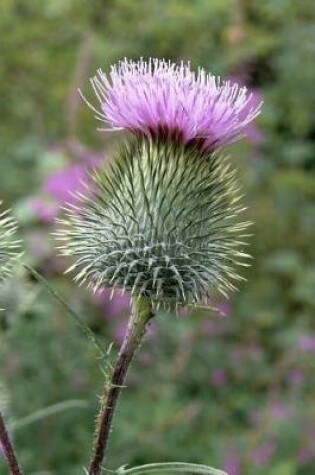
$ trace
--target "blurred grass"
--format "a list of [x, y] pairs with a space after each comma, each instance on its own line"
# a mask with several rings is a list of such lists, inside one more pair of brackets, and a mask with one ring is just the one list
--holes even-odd
[[[95, 121], [76, 93], [78, 86], [89, 96], [88, 77], [100, 66], [106, 71], [112, 62], [123, 57], [154, 56], [190, 60], [193, 66], [202, 66], [216, 74], [235, 77], [261, 94], [265, 102], [262, 115], [257, 124], [261, 137], [259, 141], [249, 140], [233, 146], [231, 153], [244, 185], [249, 217], [254, 223], [250, 249], [254, 257], [252, 268], [246, 274], [248, 281], [233, 299], [226, 318], [203, 312], [178, 318], [162, 315], [156, 320], [153, 334], [145, 344], [129, 377], [129, 388], [122, 398], [111, 443], [110, 466], [178, 460], [206, 464], [228, 470], [231, 475], [313, 475], [315, 471], [315, 375], [314, 164], [314, 102], [314, 60], [315, 6], [312, 0], [230, 0], [110, 1], [64, 0], [41, 1], [2, 0], [0, 22], [2, 49], [0, 64], [1, 123], [0, 128], [1, 168], [0, 181], [1, 199], [14, 208], [20, 221], [30, 263], [45, 275], [94, 330], [105, 347], [121, 333], [121, 323], [126, 321], [127, 309], [113, 319], [111, 307], [91, 299], [88, 293], [77, 289], [62, 273], [65, 264], [57, 259], [49, 233], [52, 227], [40, 221], [30, 206], [30, 196], [52, 201], [43, 191], [42, 183], [50, 174], [64, 166], [84, 160], [96, 151], [107, 157], [120, 136], [97, 132]], [[40, 471], [55, 475], [77, 475], [88, 459], [102, 376], [94, 351], [72, 321], [27, 272], [0, 290], [0, 306], [8, 309], [0, 314], [0, 345], [1, 379], [5, 388], [7, 417], [12, 422], [61, 401], [76, 399], [87, 401], [88, 406], [59, 413], [22, 428], [13, 433], [26, 473]], [[0, 473], [5, 475], [5, 466], [0, 459]]]

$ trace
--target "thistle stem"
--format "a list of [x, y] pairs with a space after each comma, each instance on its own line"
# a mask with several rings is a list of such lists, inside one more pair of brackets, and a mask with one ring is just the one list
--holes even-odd
[[5, 456], [7, 460], [11, 475], [22, 475], [22, 470], [20, 469], [18, 461], [11, 441], [7, 430], [5, 424], [5, 423], [2, 415], [0, 411], [0, 442], [2, 446]]
[[127, 372], [130, 366], [132, 360], [137, 350], [140, 346], [146, 331], [146, 324], [154, 316], [150, 300], [142, 298], [134, 302], [132, 314], [129, 321], [128, 330], [125, 338], [123, 342], [115, 365], [112, 374], [111, 381], [105, 383], [100, 416], [96, 430], [96, 440], [93, 454], [88, 473], [90, 475], [99, 475], [102, 469], [102, 465], [105, 459], [113, 419], [117, 403], [126, 378]]

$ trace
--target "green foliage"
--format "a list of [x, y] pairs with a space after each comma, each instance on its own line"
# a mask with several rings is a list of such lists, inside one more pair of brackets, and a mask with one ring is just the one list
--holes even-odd
[[159, 474], [185, 473], [185, 474], [190, 473], [204, 475], [227, 475], [226, 473], [203, 465], [184, 463], [173, 462], [169, 463], [163, 463], [149, 464], [136, 467], [128, 468], [125, 466], [120, 467], [116, 473], [119, 475], [131, 475], [129, 474], [138, 475], [145, 475], [150, 473], [155, 474]]
[[[0, 197], [20, 212], [28, 261], [43, 273], [95, 331], [105, 349], [115, 339], [125, 315], [111, 319], [110, 306], [97, 303], [82, 289], [78, 290], [61, 273], [68, 263], [56, 261], [48, 227], [40, 223], [29, 207], [29, 197], [41, 192], [41, 182], [56, 166], [56, 155], [51, 148], [63, 149], [57, 167], [79, 161], [84, 147], [105, 150], [108, 157], [117, 135], [96, 132], [94, 119], [75, 93], [78, 87], [88, 90], [88, 79], [100, 65], [106, 71], [111, 62], [124, 57], [154, 56], [190, 60], [216, 74], [234, 76], [262, 93], [264, 108], [258, 124], [263, 136], [261, 145], [244, 142], [232, 148], [246, 193], [248, 208], [246, 219], [254, 222], [250, 252], [254, 258], [252, 267], [244, 274], [248, 280], [231, 302], [231, 318], [225, 319], [201, 311], [177, 320], [160, 315], [155, 322], [155, 331], [144, 344], [128, 380], [128, 389], [122, 397], [111, 442], [109, 466], [115, 468], [127, 463], [131, 466], [162, 460], [179, 460], [226, 468], [227, 460], [243, 475], [313, 475], [315, 471], [314, 418], [315, 384], [314, 352], [311, 342], [315, 335], [314, 268], [315, 213], [314, 198], [314, 33], [315, 5], [313, 0], [250, 0], [246, 1], [198, 0], [114, 0], [50, 0], [2, 0], [0, 20], [2, 47], [0, 67], [1, 121], [1, 158]], [[78, 475], [88, 459], [93, 429], [93, 418], [99, 409], [95, 394], [100, 393], [103, 379], [95, 353], [62, 308], [27, 273], [1, 290], [0, 311], [0, 350], [1, 374], [10, 402], [10, 420], [15, 421], [62, 401], [77, 399], [86, 401], [89, 407], [69, 409], [12, 431], [26, 473], [43, 472], [53, 475]], [[0, 459], [0, 473], [6, 473], [5, 464]]]

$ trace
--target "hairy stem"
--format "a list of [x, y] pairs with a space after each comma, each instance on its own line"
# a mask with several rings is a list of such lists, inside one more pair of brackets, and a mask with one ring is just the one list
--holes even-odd
[[134, 303], [133, 310], [129, 323], [127, 334], [121, 347], [110, 381], [106, 381], [104, 391], [100, 416], [96, 430], [96, 440], [93, 454], [88, 473], [90, 475], [99, 475], [102, 469], [102, 465], [105, 460], [106, 452], [115, 410], [126, 376], [132, 360], [143, 339], [146, 329], [146, 325], [153, 316], [153, 312], [151, 302], [147, 299], [142, 298]]
[[0, 442], [9, 466], [10, 472], [11, 475], [22, 475], [22, 471], [19, 466], [17, 458], [11, 441], [7, 430], [5, 424], [5, 423], [2, 415], [0, 411]]

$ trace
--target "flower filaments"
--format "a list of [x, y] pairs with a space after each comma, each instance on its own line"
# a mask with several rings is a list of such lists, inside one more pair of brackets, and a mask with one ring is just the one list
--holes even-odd
[[0, 283], [11, 274], [18, 260], [21, 256], [20, 245], [20, 241], [16, 240], [16, 235], [17, 225], [14, 219], [10, 215], [8, 211], [4, 211], [0, 213]]
[[251, 97], [246, 88], [228, 81], [223, 81], [201, 69], [196, 72], [192, 71], [189, 63], [173, 64], [164, 60], [151, 59], [147, 62], [141, 59], [137, 62], [125, 60], [113, 66], [108, 78], [101, 70], [90, 80], [100, 105], [100, 111], [88, 103], [95, 113], [96, 118], [106, 123], [113, 129], [126, 129], [132, 132], [143, 134], [150, 138], [157, 139], [164, 137], [174, 137], [185, 144], [197, 142], [207, 151], [211, 151], [228, 144], [243, 136], [246, 127], [260, 112], [261, 104], [249, 108]]
[[93, 173], [93, 182], [87, 198], [81, 197], [81, 205], [69, 205], [59, 237], [63, 242], [62, 254], [74, 257], [76, 262], [71, 268], [77, 270], [77, 279], [87, 283], [95, 289], [107, 286], [129, 291], [135, 296], [149, 298], [155, 303], [165, 305], [196, 303], [204, 300], [214, 288], [225, 294], [234, 288], [235, 281], [241, 279], [235, 269], [238, 264], [245, 264], [247, 256], [242, 250], [242, 236], [249, 223], [239, 223], [237, 218], [242, 209], [239, 203], [239, 190], [233, 173], [223, 157], [201, 151], [198, 147], [190, 148], [169, 142], [155, 142], [144, 138], [134, 140], [123, 147], [109, 166]]

